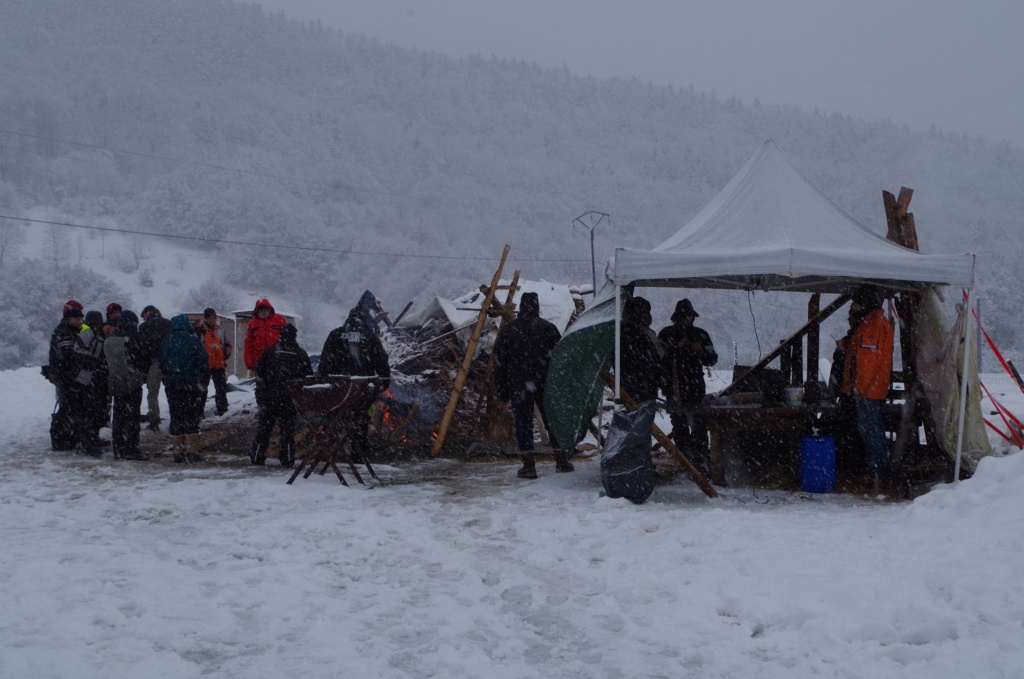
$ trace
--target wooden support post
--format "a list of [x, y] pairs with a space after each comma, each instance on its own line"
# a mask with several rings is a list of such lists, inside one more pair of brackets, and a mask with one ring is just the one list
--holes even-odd
[[803, 344], [801, 340], [798, 340], [791, 345], [792, 349], [791, 360], [791, 376], [788, 380], [791, 386], [797, 387], [803, 385]]
[[[485, 434], [500, 431], [498, 424], [500, 416], [493, 405], [493, 398], [496, 393], [493, 382], [494, 366], [494, 355], [493, 350], [488, 361], [483, 394], [479, 395], [474, 415], [478, 417], [481, 407], [485, 407], [485, 419], [480, 423]], [[508, 292], [504, 305], [499, 306], [501, 316], [495, 335], [495, 344], [500, 337], [505, 325], [513, 316], [513, 300], [515, 293], [519, 288], [518, 283], [521, 271], [516, 270], [513, 275], [511, 285], [507, 288]], [[492, 299], [492, 305], [497, 303]]]
[[503, 251], [499, 264], [485, 298], [481, 306], [478, 319], [467, 345], [467, 350], [456, 377], [452, 393], [431, 451], [432, 458], [438, 456], [442, 448], [453, 416], [461, 395], [462, 388], [465, 382], [475, 351], [477, 344], [490, 311], [491, 303], [496, 292], [502, 271], [511, 246], [506, 244]]
[[780, 371], [784, 387], [792, 386], [793, 360], [793, 344], [783, 340], [780, 344], [781, 351], [779, 356], [780, 360]]
[[[807, 331], [806, 376], [806, 382], [818, 382], [820, 347], [820, 323], [814, 323]], [[811, 322], [818, 317], [820, 309], [820, 293], [813, 293], [808, 302], [808, 321]]]
[[[676, 460], [688, 473], [701, 490], [710, 498], [718, 498], [717, 491], [696, 467], [674, 443], [657, 425], [652, 423], [651, 432], [654, 437]], [[630, 411], [637, 410], [639, 406], [627, 391], [620, 386], [620, 397], [625, 405]], [[606, 372], [601, 375], [605, 383], [609, 388], [614, 389], [615, 382], [611, 375]]]

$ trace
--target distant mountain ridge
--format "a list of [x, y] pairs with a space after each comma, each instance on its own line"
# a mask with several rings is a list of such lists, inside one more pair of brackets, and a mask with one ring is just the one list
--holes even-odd
[[[0, 207], [5, 214], [43, 206], [75, 217], [70, 221], [219, 240], [295, 245], [324, 250], [290, 250], [197, 242], [222, 254], [224, 281], [240, 288], [307, 296], [344, 308], [366, 288], [394, 307], [473, 289], [490, 278], [504, 242], [512, 244], [512, 267], [530, 278], [586, 283], [590, 278], [589, 241], [571, 222], [588, 209], [611, 214], [611, 224], [595, 232], [597, 257], [604, 261], [618, 245], [650, 247], [670, 236], [712, 198], [766, 138], [773, 137], [806, 176], [853, 216], [884, 234], [881, 191], [910, 185], [923, 250], [978, 253], [978, 287], [988, 330], [1011, 355], [1024, 345], [1016, 335], [1024, 305], [1019, 297], [1020, 214], [1024, 213], [1024, 151], [940, 132], [915, 133], [887, 122], [867, 122], [771, 106], [750, 106], [700, 93], [621, 80], [600, 81], [530, 64], [477, 57], [455, 59], [381, 44], [377, 41], [266, 15], [260, 7], [222, 0], [79, 0], [0, 0], [0, 88]], [[755, 335], [728, 329], [750, 317], [746, 299], [690, 295], [715, 306], [722, 340], [751, 344]], [[759, 332], [773, 338], [782, 334], [793, 317], [768, 311], [757, 319]], [[651, 296], [662, 311], [681, 293], [656, 293]], [[413, 258], [361, 253], [403, 253]]]

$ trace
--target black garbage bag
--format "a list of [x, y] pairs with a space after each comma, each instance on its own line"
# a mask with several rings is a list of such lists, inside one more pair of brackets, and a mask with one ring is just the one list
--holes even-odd
[[601, 477], [606, 494], [612, 498], [624, 497], [636, 504], [642, 504], [650, 497], [654, 488], [656, 473], [651, 454], [651, 429], [656, 411], [656, 402], [650, 400], [633, 412], [618, 412], [614, 414], [601, 458]]

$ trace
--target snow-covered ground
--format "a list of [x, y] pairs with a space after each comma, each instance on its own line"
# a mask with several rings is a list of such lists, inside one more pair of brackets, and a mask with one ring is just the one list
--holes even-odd
[[[376, 469], [384, 482], [374, 487], [343, 487], [329, 475], [285, 485], [286, 472], [238, 465], [190, 469], [155, 463], [86, 459], [49, 450], [47, 429], [53, 391], [34, 368], [0, 373], [0, 610], [0, 678], [359, 677], [806, 677], [1007, 678], [1024, 676], [1024, 530], [1024, 454], [985, 459], [972, 480], [939, 488], [911, 503], [885, 503], [873, 498], [727, 490], [711, 501], [682, 477], [659, 487], [645, 506], [601, 497], [597, 460], [582, 461], [574, 474], [555, 474], [549, 461], [537, 481], [517, 481], [514, 464], [439, 462]], [[1019, 417], [1024, 397], [1006, 378], [986, 374], [986, 383]]]

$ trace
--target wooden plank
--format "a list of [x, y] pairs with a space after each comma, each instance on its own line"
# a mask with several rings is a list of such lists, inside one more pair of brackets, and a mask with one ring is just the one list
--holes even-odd
[[[496, 391], [493, 383], [494, 361], [494, 352], [492, 351], [488, 361], [485, 379], [485, 391], [477, 401], [474, 416], [478, 418], [481, 406], [486, 405], [485, 411], [489, 420], [492, 413], [492, 401]], [[500, 320], [495, 336], [495, 344], [499, 340], [506, 323], [512, 317], [512, 302], [515, 292], [518, 288], [518, 282], [521, 271], [517, 270], [513, 274], [512, 285], [503, 287], [508, 291], [504, 305], [499, 305], [501, 312]], [[491, 422], [480, 422], [481, 427], [491, 428]], [[492, 299], [492, 306], [497, 305], [497, 301]]]
[[439, 456], [461, 394], [477, 344], [488, 316], [488, 312], [499, 282], [502, 271], [510, 249], [510, 245], [506, 244], [486, 297], [480, 309], [480, 313], [475, 327], [468, 343], [466, 353], [457, 374], [450, 399], [439, 427], [438, 433], [431, 450], [431, 457]]
[[905, 246], [912, 250], [919, 251], [919, 245], [916, 227], [916, 222], [912, 213], [905, 214], [904, 227]]
[[912, 188], [906, 187], [901, 187], [899, 194], [896, 200], [896, 205], [901, 216], [907, 214], [910, 202], [914, 192]]
[[800, 341], [805, 334], [809, 332], [811, 328], [817, 326], [849, 301], [849, 295], [841, 295], [834, 300], [814, 318], [809, 320], [789, 338], [785, 340], [774, 350], [768, 354], [727, 387], [718, 392], [717, 396], [721, 397], [729, 394], [736, 390], [738, 384], [743, 380], [761, 370], [782, 353], [788, 345], [796, 341]]
[[883, 191], [883, 202], [887, 223], [887, 233], [886, 238], [891, 241], [899, 243], [901, 241], [899, 213], [895, 195], [887, 191]]
[[[816, 382], [819, 380], [818, 375], [820, 351], [820, 324], [815, 324], [807, 331], [807, 345], [806, 382]], [[808, 313], [807, 317], [809, 321], [817, 317], [820, 312], [820, 293], [813, 293], [810, 297], [808, 303]]]
[[402, 319], [406, 314], [411, 307], [412, 307], [413, 303], [411, 300], [403, 309], [401, 313], [395, 318], [394, 324], [397, 325]]

